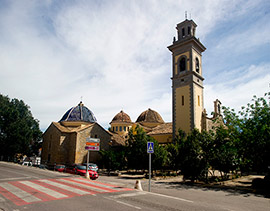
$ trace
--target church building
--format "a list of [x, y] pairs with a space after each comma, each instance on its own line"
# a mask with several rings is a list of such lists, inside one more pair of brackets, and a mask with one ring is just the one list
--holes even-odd
[[[98, 124], [96, 119], [93, 113], [86, 106], [85, 107], [81, 101], [77, 106], [73, 107], [66, 112], [63, 116], [59, 122], [52, 122], [48, 129], [44, 132], [43, 136], [42, 155], [42, 163], [51, 164], [71, 164], [86, 163], [87, 159], [87, 150], [85, 150], [86, 142], [87, 138], [100, 138], [100, 150], [108, 150], [111, 143], [111, 134], [101, 126]], [[89, 161], [97, 163], [101, 158], [100, 154], [96, 151], [90, 151]]]
[[[110, 130], [106, 130], [98, 124], [94, 114], [86, 107], [81, 102], [76, 106], [67, 111], [59, 122], [52, 122], [43, 135], [42, 158], [42, 163], [54, 164], [58, 163], [65, 164], [82, 163], [86, 162], [87, 151], [85, 148], [87, 138], [100, 138], [100, 150], [107, 150], [112, 146], [124, 145], [128, 137], [128, 131], [138, 125], [143, 128], [146, 133], [154, 138], [161, 144], [171, 143], [178, 133], [179, 129], [183, 130], [188, 135], [195, 127], [200, 131], [204, 130], [208, 131], [223, 123], [223, 119], [220, 110], [221, 103], [218, 99], [214, 103], [214, 115], [209, 118], [204, 107], [204, 92], [202, 62], [202, 54], [206, 49], [196, 36], [196, 25], [194, 21], [186, 19], [186, 20], [176, 25], [177, 33], [177, 39], [173, 38], [173, 43], [168, 48], [172, 54], [172, 122], [165, 122], [159, 113], [149, 108], [141, 113], [135, 122], [132, 122], [129, 116], [122, 110], [114, 116], [110, 124]], [[98, 162], [101, 157], [98, 152], [91, 152], [90, 158], [90, 162]]]
[[111, 127], [111, 131], [113, 143], [118, 143], [124, 146], [125, 142], [125, 141], [128, 137], [128, 132], [132, 127], [133, 129], [138, 125], [143, 128], [147, 135], [151, 136], [152, 137], [157, 140], [160, 144], [164, 144], [172, 142], [172, 123], [165, 123], [160, 114], [157, 112], [149, 108], [148, 110], [142, 112], [138, 117], [136, 121], [137, 122], [132, 122], [128, 114], [127, 114], [121, 110], [118, 114], [116, 114], [110, 123]]
[[172, 132], [174, 138], [177, 134], [179, 129], [183, 130], [187, 134], [191, 132], [195, 127], [200, 131], [213, 129], [216, 124], [213, 120], [217, 118], [221, 118], [220, 111], [220, 101], [216, 100], [214, 104], [214, 108], [215, 112], [213, 118], [208, 118], [204, 106], [204, 94], [202, 62], [202, 54], [206, 49], [205, 47], [196, 36], [196, 23], [192, 20], [186, 20], [176, 25], [177, 33], [177, 39], [174, 37], [172, 45], [168, 46], [168, 48], [172, 53], [172, 114], [173, 128]]

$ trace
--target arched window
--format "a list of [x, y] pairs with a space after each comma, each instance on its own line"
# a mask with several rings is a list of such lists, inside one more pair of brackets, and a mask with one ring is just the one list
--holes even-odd
[[186, 60], [184, 57], [180, 59], [179, 66], [179, 72], [185, 71], [186, 69]]
[[185, 37], [185, 28], [182, 28], [182, 37]]
[[196, 72], [198, 72], [199, 74], [200, 70], [199, 72], [200, 68], [199, 60], [196, 56], [196, 66], [195, 64]]

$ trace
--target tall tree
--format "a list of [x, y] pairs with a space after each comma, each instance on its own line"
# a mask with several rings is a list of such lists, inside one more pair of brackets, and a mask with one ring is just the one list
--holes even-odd
[[257, 98], [259, 97], [254, 96], [251, 103], [247, 104], [247, 106], [242, 108], [237, 115], [234, 110], [229, 108], [223, 107], [224, 111], [224, 117], [230, 133], [231, 133], [230, 138], [234, 140], [237, 149], [241, 167], [241, 171], [249, 171], [251, 170], [261, 172], [266, 171], [268, 166], [270, 166], [270, 103], [269, 99], [270, 97], [270, 93], [266, 93], [263, 97]]
[[34, 119], [31, 113], [30, 109], [22, 100], [14, 99], [10, 100], [7, 96], [0, 95], [0, 156], [5, 159], [13, 157], [16, 153], [20, 153], [30, 155], [33, 153], [37, 153], [37, 151], [40, 146], [41, 137], [42, 133], [39, 128], [39, 124], [37, 120]]

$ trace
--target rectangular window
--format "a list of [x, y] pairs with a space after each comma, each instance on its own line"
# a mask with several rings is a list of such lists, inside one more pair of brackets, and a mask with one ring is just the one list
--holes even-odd
[[114, 127], [113, 126], [112, 131], [114, 131]]
[[182, 106], [184, 106], [184, 96], [182, 96]]
[[182, 28], [182, 37], [185, 37], [185, 28]]
[[118, 126], [116, 126], [116, 131], [118, 131]]
[[200, 96], [198, 94], [198, 106], [200, 106]]
[[189, 27], [188, 25], [188, 35], [190, 35], [191, 29], [190, 25]]
[[126, 131], [126, 126], [124, 126], [124, 131]]
[[122, 126], [119, 126], [119, 131], [122, 131]]

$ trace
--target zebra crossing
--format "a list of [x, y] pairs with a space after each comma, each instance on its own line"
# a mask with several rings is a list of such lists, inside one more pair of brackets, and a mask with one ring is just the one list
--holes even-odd
[[130, 191], [131, 189], [119, 187], [109, 184], [102, 183], [97, 181], [88, 180], [83, 178], [60, 178], [56, 179], [46, 179], [17, 181], [13, 181], [0, 183], [0, 197], [1, 195], [5, 198], [12, 201], [15, 204], [19, 206], [34, 203], [63, 199], [84, 195], [94, 195], [102, 193], [106, 193], [126, 191]]

